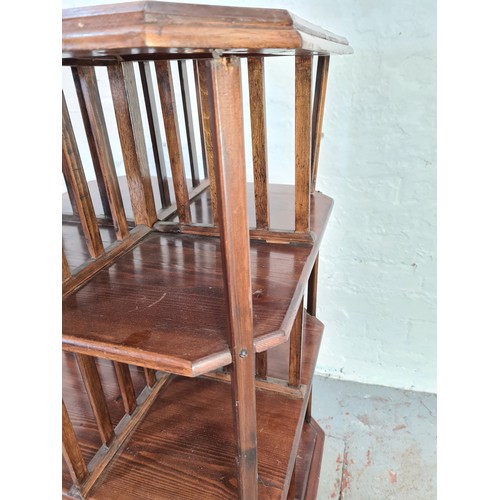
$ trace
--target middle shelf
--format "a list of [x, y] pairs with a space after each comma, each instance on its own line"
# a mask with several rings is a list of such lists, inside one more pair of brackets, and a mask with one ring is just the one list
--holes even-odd
[[[152, 232], [110, 266], [102, 270], [85, 285], [63, 301], [63, 350], [92, 355], [191, 377], [197, 376], [232, 363], [227, 337], [227, 328], [219, 238]], [[331, 208], [331, 199], [316, 192], [313, 207], [315, 239], [313, 245], [250, 242], [250, 251], [253, 309], [254, 345], [257, 353], [286, 342], [288, 338], [318, 252], [320, 242]]]

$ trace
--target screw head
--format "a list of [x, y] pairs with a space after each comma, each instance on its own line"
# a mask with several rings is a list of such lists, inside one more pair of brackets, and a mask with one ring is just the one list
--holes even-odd
[[239, 354], [240, 357], [243, 358], [247, 357], [248, 356], [248, 352], [247, 349], [242, 349]]

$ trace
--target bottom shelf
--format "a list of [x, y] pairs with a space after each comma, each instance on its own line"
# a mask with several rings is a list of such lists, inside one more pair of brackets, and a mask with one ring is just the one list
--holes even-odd
[[[128, 441], [112, 460], [107, 469], [91, 490], [87, 497], [100, 500], [155, 499], [193, 499], [200, 500], [237, 498], [237, 484], [232, 413], [231, 386], [227, 382], [202, 377], [193, 379], [173, 375], [161, 390], [144, 418]], [[257, 451], [259, 482], [259, 499], [315, 499], [323, 446], [324, 434], [315, 421], [304, 423], [307, 402], [324, 326], [317, 319], [305, 314], [302, 382], [305, 392], [305, 398], [284, 393], [256, 390], [257, 418]], [[269, 374], [273, 377], [285, 378], [287, 371], [287, 343], [269, 351]]]

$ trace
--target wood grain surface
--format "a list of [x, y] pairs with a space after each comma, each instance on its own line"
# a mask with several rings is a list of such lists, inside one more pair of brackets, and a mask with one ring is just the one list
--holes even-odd
[[[63, 10], [62, 41], [63, 58], [92, 57], [120, 54], [124, 58], [141, 54], [170, 53], [177, 58], [185, 55], [192, 58], [193, 54], [207, 53], [214, 49], [236, 50], [241, 53], [268, 49], [266, 53], [279, 54], [285, 51], [306, 50], [344, 54], [353, 52], [346, 39], [312, 24], [284, 10], [184, 4], [161, 2], [133, 2], [112, 5], [74, 8]], [[99, 46], [99, 52], [94, 51]]]

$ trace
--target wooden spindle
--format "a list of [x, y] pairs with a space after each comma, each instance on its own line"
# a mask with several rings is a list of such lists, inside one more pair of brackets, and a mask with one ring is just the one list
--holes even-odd
[[199, 78], [199, 73], [197, 60], [193, 60], [193, 70], [195, 83], [195, 87], [197, 106], [198, 117], [200, 136], [203, 167], [204, 178], [207, 179], [208, 177], [208, 172], [206, 152], [204, 137], [203, 121], [202, 104], [200, 87]]
[[311, 80], [312, 56], [296, 56], [295, 59], [295, 230], [298, 232], [304, 232], [309, 231], [310, 220], [310, 196], [311, 174], [311, 164], [310, 160], [311, 152]]
[[[80, 105], [81, 115], [88, 141], [89, 149], [94, 167], [95, 175], [102, 206], [104, 215], [107, 217], [111, 217], [111, 210], [109, 205], [105, 186], [99, 157], [93, 135], [86, 103], [83, 95], [83, 91], [78, 73], [78, 67], [71, 67], [77, 97]], [[88, 68], [94, 73], [94, 80], [95, 78], [95, 74], [93, 66]]]
[[316, 316], [317, 298], [318, 271], [319, 263], [319, 254], [317, 256], [308, 281], [307, 302], [307, 312], [312, 316]]
[[326, 94], [328, 75], [330, 56], [318, 56], [313, 109], [312, 115], [311, 160], [311, 192], [315, 191], [317, 177], [320, 145], [321, 141], [323, 120], [326, 98]]
[[259, 379], [264, 380], [268, 379], [267, 378], [267, 372], [268, 364], [267, 351], [263, 351], [265, 352], [256, 353], [256, 375]]
[[214, 171], [213, 132], [211, 128], [210, 112], [209, 108], [207, 82], [207, 73], [206, 69], [210, 62], [202, 60], [198, 60], [196, 64], [198, 68], [199, 93], [200, 95], [203, 130], [203, 140], [205, 147], [208, 173], [209, 179], [214, 226], [218, 224], [217, 191]]
[[264, 57], [248, 57], [248, 70], [252, 143], [254, 183], [256, 223], [256, 227], [260, 229], [269, 229], [268, 175], [267, 168], [266, 118], [265, 111], [265, 90]]
[[131, 414], [135, 409], [137, 405], [135, 396], [135, 392], [129, 367], [127, 364], [114, 361], [113, 362], [118, 383], [124, 406], [125, 413]]
[[228, 330], [233, 362], [231, 381], [232, 388], [234, 427], [237, 457], [239, 498], [244, 500], [257, 499], [258, 492], [257, 483], [256, 412], [255, 383], [255, 360], [253, 344], [253, 323], [250, 272], [249, 245], [246, 199], [246, 187], [240, 61], [236, 58], [222, 57], [208, 62], [209, 73], [207, 77], [208, 100], [211, 124], [214, 135], [214, 161], [217, 189], [223, 270], [228, 313]]
[[64, 170], [62, 172], [67, 191], [68, 197], [70, 201], [71, 206], [73, 215], [78, 215], [78, 210], [75, 198], [75, 195], [72, 190], [71, 185], [69, 182], [69, 180], [66, 176]]
[[189, 198], [183, 160], [180, 138], [172, 75], [169, 61], [155, 61], [156, 72], [166, 137], [173, 179], [174, 191], [176, 200], [178, 217], [181, 223], [189, 224], [191, 221]]
[[106, 201], [106, 208], [103, 203], [105, 214], [112, 217], [117, 239], [122, 241], [128, 234], [128, 227], [117, 177], [113, 158], [98, 87], [95, 70], [92, 66], [73, 67], [73, 76], [87, 135], [88, 142], [97, 176], [99, 172], [98, 183], [100, 191], [104, 190], [104, 195], [101, 191], [101, 199]]
[[156, 170], [161, 203], [163, 208], [169, 207], [172, 203], [170, 193], [167, 173], [162, 145], [162, 141], [158, 116], [157, 107], [154, 91], [153, 81], [150, 63], [149, 61], [138, 62], [142, 85], [147, 116]]
[[145, 140], [140, 110], [138, 94], [132, 62], [124, 62], [108, 66], [109, 80], [123, 156], [132, 207], [136, 224], [143, 224], [150, 227], [156, 222], [156, 211], [148, 165]]
[[85, 175], [81, 161], [68, 110], [65, 98], [63, 93], [62, 100], [62, 166], [64, 175], [74, 194], [75, 203], [88, 249], [91, 257], [96, 258], [104, 253], [104, 249]]
[[144, 368], [145, 380], [146, 378], [146, 383], [149, 387], [153, 387], [155, 385], [156, 381], [156, 371], [152, 369], [146, 368]]
[[103, 444], [109, 445], [115, 435], [105, 397], [96, 365], [95, 358], [87, 355], [79, 354], [75, 354], [82, 377], [97, 424], [98, 430]]
[[86, 465], [72, 424], [64, 402], [62, 400], [62, 446], [63, 456], [68, 467], [73, 482], [78, 486], [82, 483], [88, 474], [88, 470]]
[[290, 334], [290, 345], [289, 368], [289, 385], [293, 387], [299, 387], [301, 383], [302, 348], [303, 328], [303, 301], [302, 299]]
[[308, 403], [306, 410], [305, 417], [305, 422], [310, 423], [312, 418], [312, 388], [311, 388], [309, 396]]
[[68, 279], [72, 277], [71, 273], [63, 248], [62, 253], [62, 281], [66, 281]]
[[191, 94], [189, 88], [189, 84], [187, 62], [186, 60], [179, 60], [178, 63], [181, 92], [182, 98], [184, 119], [185, 123], [191, 174], [193, 188], [196, 187], [200, 182], [194, 130], [193, 113], [191, 102]]

